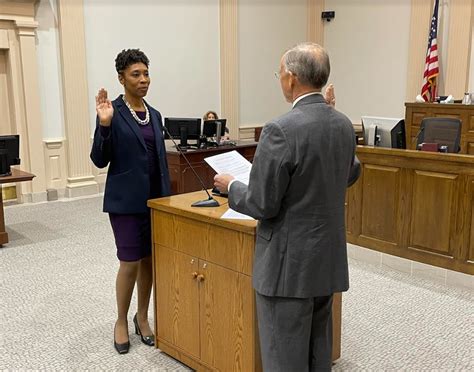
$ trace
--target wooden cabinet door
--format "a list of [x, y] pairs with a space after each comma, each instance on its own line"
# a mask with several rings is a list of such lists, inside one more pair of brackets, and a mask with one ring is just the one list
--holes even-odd
[[250, 277], [214, 264], [200, 260], [199, 267], [199, 273], [204, 276], [200, 280], [201, 346], [201, 360], [221, 371], [254, 371], [255, 347], [254, 342], [255, 330], [254, 326], [255, 322], [253, 311], [254, 307], [253, 291]]
[[158, 338], [166, 341], [199, 358], [200, 354], [199, 335], [199, 289], [197, 280], [198, 260], [188, 255], [160, 246], [156, 246], [157, 253], [156, 262], [156, 289], [157, 305], [156, 309], [157, 323], [157, 332]]

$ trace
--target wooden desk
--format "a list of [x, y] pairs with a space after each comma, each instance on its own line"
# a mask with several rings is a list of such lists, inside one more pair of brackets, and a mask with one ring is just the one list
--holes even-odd
[[460, 143], [461, 147], [460, 153], [474, 155], [474, 105], [452, 104], [422, 103], [405, 103], [406, 111], [405, 119], [406, 129], [406, 140], [407, 148], [416, 149], [416, 142], [415, 137], [418, 135], [422, 119], [426, 117], [438, 117], [457, 118], [461, 120], [462, 124], [461, 139]]
[[[216, 173], [207, 164], [204, 160], [204, 158], [221, 153], [235, 150], [244, 156], [247, 160], [252, 161], [256, 149], [257, 143], [253, 141], [237, 141], [237, 146], [231, 146], [228, 145], [203, 149], [189, 150], [185, 152], [187, 158], [204, 183], [207, 188], [213, 188], [213, 178]], [[167, 143], [167, 157], [170, 175], [171, 186], [172, 194], [178, 194], [201, 190], [202, 188], [186, 161], [172, 143]]]
[[[11, 168], [11, 175], [9, 176], [0, 177], [0, 184], [17, 182], [30, 181], [36, 176], [34, 175], [17, 169]], [[4, 244], [8, 243], [8, 234], [5, 229], [4, 213], [3, 198], [1, 191], [0, 194], [0, 246]]]
[[363, 166], [361, 177], [354, 186], [350, 188], [347, 194], [346, 221], [348, 242], [400, 257], [469, 274], [474, 274], [474, 216], [473, 212], [474, 198], [474, 156], [465, 155], [427, 152], [358, 146], [357, 154]]
[[[256, 221], [232, 220], [223, 220], [219, 218], [229, 207], [225, 204], [216, 208], [191, 208], [191, 203], [202, 198], [202, 191], [148, 201], [148, 205], [152, 208], [153, 252], [153, 267], [156, 345], [161, 350], [198, 371], [262, 371], [256, 317], [254, 292], [251, 280], [255, 240]], [[340, 357], [341, 324], [341, 294], [335, 294], [333, 306], [333, 361]], [[227, 200], [216, 197], [221, 203]]]

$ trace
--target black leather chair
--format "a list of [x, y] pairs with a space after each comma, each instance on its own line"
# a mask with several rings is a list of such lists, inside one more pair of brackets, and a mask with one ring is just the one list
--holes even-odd
[[440, 146], [446, 145], [449, 153], [456, 153], [460, 151], [461, 125], [461, 120], [453, 118], [444, 118], [438, 117], [436, 118], [424, 118], [421, 123], [420, 130], [417, 141], [417, 149], [421, 143], [436, 143]]

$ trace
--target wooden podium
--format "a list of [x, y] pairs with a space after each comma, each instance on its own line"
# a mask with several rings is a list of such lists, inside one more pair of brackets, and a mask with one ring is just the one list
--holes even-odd
[[[197, 371], [262, 371], [261, 365], [254, 293], [251, 279], [255, 241], [256, 221], [219, 219], [228, 208], [227, 199], [215, 197], [222, 206], [215, 208], [192, 208], [191, 203], [208, 197], [203, 190], [149, 201], [148, 206], [152, 209], [153, 269], [156, 347]], [[341, 294], [335, 294], [333, 308], [333, 360], [340, 358], [341, 320]]]

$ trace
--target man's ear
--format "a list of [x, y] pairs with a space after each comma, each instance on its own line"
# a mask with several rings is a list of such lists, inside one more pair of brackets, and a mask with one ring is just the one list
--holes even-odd
[[124, 79], [123, 75], [119, 73], [118, 75], [118, 79], [121, 85], [124, 85]]
[[293, 89], [296, 83], [297, 77], [297, 76], [290, 71], [288, 72], [290, 76], [289, 77], [289, 84], [292, 89]]

